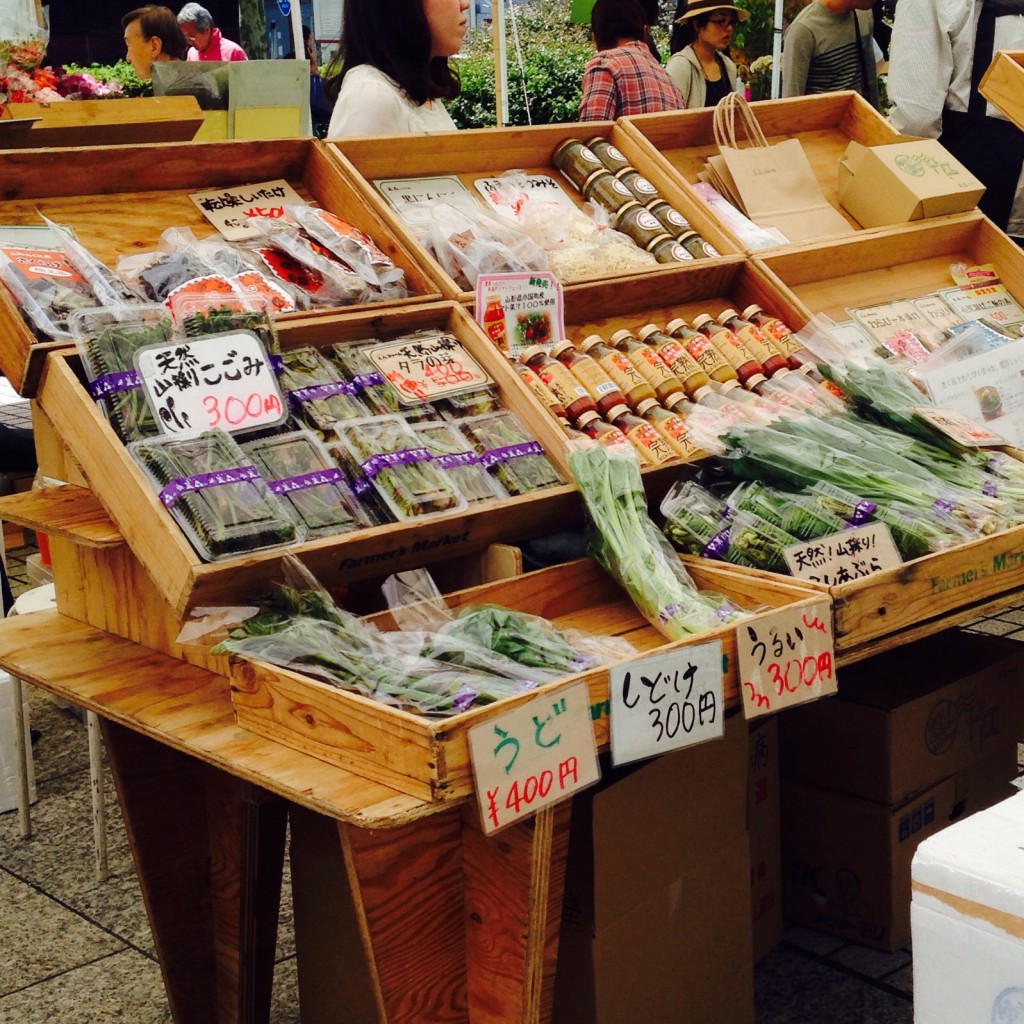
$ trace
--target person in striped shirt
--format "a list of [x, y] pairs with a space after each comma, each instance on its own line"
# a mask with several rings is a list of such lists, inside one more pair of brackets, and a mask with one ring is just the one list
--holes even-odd
[[849, 89], [856, 90], [874, 106], [879, 106], [875, 54], [872, 39], [873, 22], [871, 11], [873, 0], [813, 0], [795, 18], [784, 35], [782, 63], [782, 96], [787, 97]]

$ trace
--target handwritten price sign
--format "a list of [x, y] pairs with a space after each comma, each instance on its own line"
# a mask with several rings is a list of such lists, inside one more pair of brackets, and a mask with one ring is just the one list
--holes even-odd
[[401, 401], [408, 405], [416, 405], [450, 394], [486, 387], [494, 382], [467, 351], [458, 340], [450, 335], [437, 334], [419, 338], [409, 338], [371, 348], [368, 353], [371, 361], [396, 390]]
[[614, 666], [609, 670], [610, 692], [610, 738], [613, 764], [619, 765], [723, 736], [724, 707], [722, 674], [723, 654], [721, 641], [714, 641]]
[[752, 621], [738, 624], [736, 633], [742, 704], [746, 718], [753, 718], [812, 700], [837, 690], [830, 602], [824, 597], [819, 600], [781, 609]]
[[540, 696], [469, 730], [468, 739], [484, 833], [490, 834], [561, 800], [597, 781], [600, 776], [586, 683], [578, 683], [549, 696]]
[[250, 332], [236, 332], [144, 348], [136, 354], [136, 367], [162, 433], [182, 437], [195, 436], [211, 428], [231, 432], [276, 425], [286, 417], [286, 408], [275, 376], [271, 371], [262, 341]]
[[795, 577], [829, 585], [836, 585], [853, 581], [901, 564], [902, 560], [885, 523], [872, 522], [858, 528], [847, 530], [811, 541], [797, 543], [786, 547], [783, 553], [791, 572]]

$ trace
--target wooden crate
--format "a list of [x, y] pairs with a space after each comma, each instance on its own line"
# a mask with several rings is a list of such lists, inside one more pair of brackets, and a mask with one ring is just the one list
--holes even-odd
[[1019, 302], [1024, 303], [1024, 252], [978, 211], [946, 218], [885, 229], [829, 243], [816, 243], [759, 255], [751, 261], [771, 280], [786, 309], [776, 311], [793, 330], [803, 327], [812, 314], [825, 314], [838, 323], [850, 319], [847, 308], [922, 296], [954, 285], [949, 269], [951, 263], [994, 264], [1004, 284]]
[[[552, 153], [563, 140], [571, 138], [585, 140], [599, 136], [609, 139], [637, 169], [657, 187], [661, 195], [689, 219], [695, 229], [723, 255], [740, 252], [735, 243], [720, 227], [704, 205], [660, 163], [650, 159], [645, 149], [613, 122], [596, 122], [513, 128], [482, 129], [420, 136], [404, 136], [400, 139], [358, 138], [340, 140], [327, 144], [348, 175], [361, 180], [367, 204], [388, 220], [405, 246], [430, 263], [435, 279], [445, 296], [467, 303], [475, 303], [475, 294], [462, 290], [451, 276], [428, 255], [390, 205], [372, 185], [373, 179], [455, 175], [475, 194], [474, 181], [482, 177], [495, 177], [510, 169], [547, 174], [564, 183], [565, 191], [582, 207], [582, 198], [552, 163]], [[660, 265], [629, 276], [662, 277], [678, 265]], [[566, 285], [567, 294], [587, 284], [586, 280]], [[706, 262], [697, 262], [693, 271]]]
[[1024, 131], [1024, 51], [1004, 51], [996, 54], [979, 85], [979, 90], [982, 95], [1020, 128]]
[[[179, 617], [192, 607], [249, 599], [278, 574], [281, 550], [206, 563], [199, 559], [82, 385], [77, 355], [59, 351], [48, 358], [37, 400], [42, 410], [62, 432], [62, 441], [168, 606]], [[362, 579], [480, 551], [497, 540], [511, 542], [579, 524], [583, 512], [575, 489], [567, 484], [529, 495], [478, 504], [462, 512], [424, 517], [421, 521], [391, 524], [307, 542], [290, 547], [327, 586]], [[374, 338], [388, 339], [416, 329], [443, 327], [462, 340], [497, 383], [503, 406], [515, 412], [564, 473], [566, 451], [562, 431], [538, 406], [515, 373], [461, 306], [453, 303], [421, 303], [385, 312], [369, 310], [283, 326], [281, 333], [286, 348]]]
[[[553, 694], [580, 680], [587, 682], [596, 742], [602, 748], [609, 742], [609, 684], [607, 668], [596, 669], [448, 719], [434, 720], [392, 708], [271, 664], [232, 658], [231, 679], [232, 701], [239, 726], [415, 796], [434, 801], [456, 800], [472, 793], [472, 776], [467, 737], [469, 729], [541, 694]], [[449, 606], [458, 607], [491, 602], [548, 618], [562, 628], [626, 637], [642, 652], [665, 651], [717, 639], [722, 641], [724, 694], [727, 706], [739, 703], [735, 627], [723, 627], [690, 640], [669, 642], [645, 621], [624, 591], [592, 561], [585, 559], [456, 593], [448, 598]], [[736, 572], [733, 568], [700, 561], [687, 564], [699, 588], [730, 596], [744, 608], [774, 608], [820, 601], [820, 587]], [[389, 628], [389, 615], [375, 617], [383, 628]]]
[[194, 96], [129, 97], [113, 100], [78, 100], [46, 105], [35, 103], [13, 103], [6, 108], [2, 119], [30, 122], [29, 130], [0, 134], [0, 145], [4, 148], [23, 148], [134, 145], [149, 143], [186, 142], [192, 140], [203, 123], [203, 112]]
[[[798, 138], [825, 197], [849, 222], [851, 231], [864, 231], [838, 204], [838, 174], [839, 160], [851, 140], [870, 147], [894, 142], [902, 138], [874, 108], [855, 92], [847, 91], [778, 100], [754, 102], [750, 105], [770, 144], [790, 138]], [[621, 119], [622, 128], [646, 151], [652, 164], [659, 163], [665, 171], [676, 175], [687, 190], [698, 181], [697, 175], [704, 167], [708, 156], [719, 152], [713, 134], [713, 107], [676, 112], [634, 116]], [[745, 244], [725, 225], [721, 226], [737, 251], [745, 251]], [[695, 194], [695, 201], [704, 202]]]
[[[298, 139], [270, 142], [231, 142], [12, 151], [0, 153], [0, 178], [3, 182], [5, 224], [40, 224], [39, 212], [73, 229], [79, 241], [111, 268], [119, 255], [152, 251], [165, 227], [189, 227], [200, 239], [215, 232], [188, 197], [192, 192], [283, 178], [306, 200], [315, 202], [367, 231], [405, 273], [408, 287], [417, 300], [435, 300], [441, 295], [411, 252], [395, 238], [387, 222], [365, 204], [359, 192], [315, 139]], [[5, 290], [0, 288], [0, 371], [23, 396], [35, 395], [46, 352], [66, 347], [66, 342], [37, 342]], [[307, 314], [287, 314], [278, 320], [309, 319]], [[390, 302], [350, 308], [394, 308]]]

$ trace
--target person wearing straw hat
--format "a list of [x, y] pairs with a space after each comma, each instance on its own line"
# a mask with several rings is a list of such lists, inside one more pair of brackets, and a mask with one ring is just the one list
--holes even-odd
[[785, 32], [783, 43], [782, 78], [782, 97], [792, 97], [847, 89], [856, 90], [877, 109], [879, 99], [873, 33], [872, 0], [813, 0], [796, 17]]
[[727, 54], [736, 25], [749, 19], [746, 11], [732, 4], [722, 4], [720, 0], [679, 0], [670, 45], [671, 55], [666, 65], [666, 70], [681, 92], [687, 108], [714, 106], [737, 86], [737, 68]]

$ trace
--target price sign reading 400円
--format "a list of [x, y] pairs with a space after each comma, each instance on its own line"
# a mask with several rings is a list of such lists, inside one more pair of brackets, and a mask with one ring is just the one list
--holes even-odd
[[233, 432], [269, 426], [282, 422], [287, 412], [280, 389], [261, 341], [251, 332], [236, 332], [140, 349], [136, 357], [136, 366], [161, 431], [165, 434], [190, 438], [213, 428]]
[[557, 802], [598, 781], [600, 777], [587, 686], [581, 682], [546, 696], [540, 696], [469, 730], [468, 739], [483, 830], [490, 834]]
[[754, 718], [835, 692], [837, 687], [830, 604], [827, 597], [778, 610], [737, 626], [736, 633], [741, 696], [745, 717]]
[[723, 654], [721, 641], [713, 641], [667, 652], [612, 667], [609, 672], [610, 696], [610, 739], [613, 764], [619, 765], [723, 736], [724, 711], [722, 670]]

